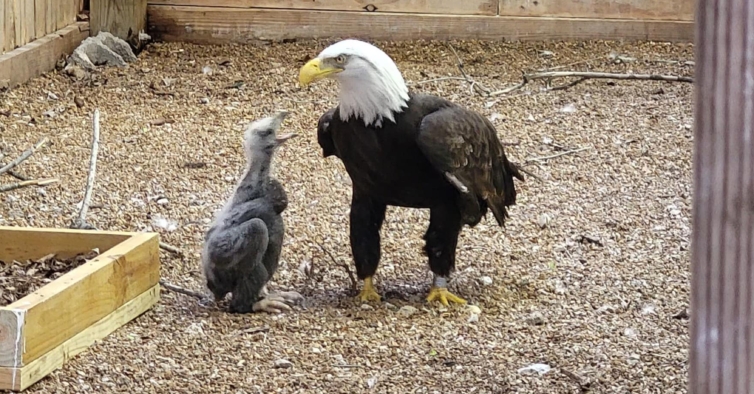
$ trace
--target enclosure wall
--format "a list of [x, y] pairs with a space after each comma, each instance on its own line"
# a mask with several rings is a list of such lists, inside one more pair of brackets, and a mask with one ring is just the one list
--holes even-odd
[[84, 0], [0, 0], [0, 54], [11, 51], [16, 48], [22, 46], [46, 35], [69, 26], [77, 21], [77, 15], [83, 7]]
[[187, 41], [203, 43], [242, 42], [255, 39], [311, 38], [345, 36], [400, 40], [409, 39], [487, 39], [491, 40], [612, 39], [676, 41], [693, 41], [694, 0], [587, 0], [573, 1], [551, 0], [408, 0], [402, 1], [386, 0], [148, 0], [149, 31], [157, 38], [169, 41]]

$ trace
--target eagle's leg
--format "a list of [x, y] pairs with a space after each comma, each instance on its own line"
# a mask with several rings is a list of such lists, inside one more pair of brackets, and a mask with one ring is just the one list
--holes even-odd
[[350, 214], [350, 240], [357, 277], [364, 282], [363, 288], [357, 298], [362, 301], [380, 301], [381, 297], [377, 292], [373, 283], [373, 277], [376, 272], [380, 258], [380, 230], [385, 217], [386, 205], [375, 201], [354, 191]]
[[426, 243], [425, 248], [431, 270], [434, 274], [434, 280], [427, 299], [428, 302], [439, 301], [446, 306], [451, 302], [461, 304], [467, 303], [464, 299], [449, 292], [447, 288], [447, 279], [455, 267], [455, 257], [457, 242], [462, 226], [461, 215], [455, 205], [435, 207], [430, 210], [430, 224], [424, 238]]

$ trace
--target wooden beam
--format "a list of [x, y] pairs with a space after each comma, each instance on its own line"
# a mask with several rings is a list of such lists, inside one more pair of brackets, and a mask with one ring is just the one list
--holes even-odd
[[499, 7], [500, 16], [559, 17], [610, 19], [663, 20], [670, 21], [694, 21], [694, 0], [584, 0], [574, 1], [552, 0], [500, 0]]
[[562, 40], [585, 39], [622, 40], [642, 40], [688, 42], [693, 39], [693, 22], [687, 22], [547, 18], [406, 14], [394, 13], [290, 10], [167, 6], [149, 5], [148, 10], [149, 32], [155, 39], [167, 41], [185, 41], [204, 44], [219, 44], [233, 42], [245, 43], [251, 40], [270, 39], [355, 37], [375, 40], [456, 39], [508, 40]]
[[139, 46], [138, 35], [140, 31], [146, 31], [147, 11], [147, 0], [90, 0], [90, 24], [93, 36], [95, 36], [101, 31], [106, 31], [130, 43], [134, 46]]
[[754, 4], [747, 0], [698, 0], [696, 32], [697, 48], [696, 53], [695, 130], [692, 256], [690, 365], [689, 373], [689, 394], [741, 394], [754, 392], [754, 51]]
[[54, 69], [57, 61], [61, 56], [69, 54], [89, 35], [88, 22], [79, 22], [52, 33], [0, 56], [0, 87], [8, 87], [12, 88], [44, 73]]
[[[23, 323], [15, 327], [6, 323], [0, 339], [0, 366], [17, 367], [27, 365], [114, 311], [127, 302], [158, 283], [160, 275], [158, 235], [153, 233], [140, 233], [107, 250], [102, 250], [99, 256], [17, 301], [0, 309], [0, 322], [13, 320], [12, 314]], [[23, 352], [17, 352], [17, 338], [23, 338]], [[94, 239], [98, 237], [97, 232], [88, 232], [88, 236]], [[49, 239], [39, 237], [47, 243]]]
[[160, 286], [157, 284], [133, 299], [124, 304], [113, 312], [61, 344], [43, 356], [37, 359], [26, 366], [20, 368], [0, 367], [0, 387], [6, 387], [12, 390], [20, 391], [24, 390], [43, 378], [53, 371], [63, 366], [66, 362], [85, 350], [96, 341], [104, 338], [119, 328], [147, 311], [160, 300]]
[[[328, 10], [366, 12], [370, 9], [377, 13], [386, 12], [416, 13], [429, 14], [483, 15], [497, 15], [497, 0], [434, 0], [430, 1], [424, 0], [336, 0], [206, 0], [149, 0], [148, 5], [206, 6], [211, 7], [251, 8], [267, 8], [313, 10]], [[370, 4], [373, 8], [368, 8]]]
[[[108, 250], [132, 237], [141, 233], [108, 232], [102, 231], [96, 232], [70, 229], [19, 227], [0, 226], [0, 261], [17, 260], [21, 259], [38, 258], [54, 253], [60, 258], [69, 258], [79, 253], [97, 248], [101, 251]], [[44, 239], [44, 242], [36, 241], [40, 238]]]

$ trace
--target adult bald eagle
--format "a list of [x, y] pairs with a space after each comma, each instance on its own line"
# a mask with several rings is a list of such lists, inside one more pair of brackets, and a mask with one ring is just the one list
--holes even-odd
[[491, 122], [484, 116], [436, 96], [410, 92], [397, 66], [387, 54], [369, 43], [351, 39], [338, 42], [328, 47], [301, 68], [299, 78], [302, 87], [326, 77], [336, 78], [340, 86], [339, 105], [325, 113], [318, 121], [318, 141], [325, 157], [334, 155], [342, 161], [352, 181], [353, 189], [350, 216], [350, 242], [358, 277], [365, 282], [358, 297], [363, 301], [380, 300], [372, 280], [380, 260], [380, 231], [387, 205], [430, 209], [430, 219], [424, 247], [434, 279], [427, 301], [438, 300], [446, 306], [448, 301], [463, 304], [467, 301], [447, 291], [447, 278], [454, 269], [457, 241], [463, 225], [476, 226], [490, 208], [501, 228], [508, 214], [507, 207], [515, 204], [516, 194], [513, 178], [524, 180], [518, 168], [507, 159], [502, 145]]

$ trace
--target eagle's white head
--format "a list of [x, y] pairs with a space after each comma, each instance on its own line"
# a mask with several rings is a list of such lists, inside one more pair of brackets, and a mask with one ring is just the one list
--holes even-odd
[[394, 113], [402, 111], [407, 105], [409, 98], [407, 85], [393, 60], [382, 50], [369, 43], [352, 39], [348, 39], [336, 43], [326, 48], [315, 58], [306, 63], [300, 70], [299, 81], [303, 87], [315, 81], [328, 77], [336, 79], [340, 86], [340, 117], [345, 121], [352, 117], [361, 117], [367, 126], [372, 125], [380, 128], [384, 118], [394, 122]]

